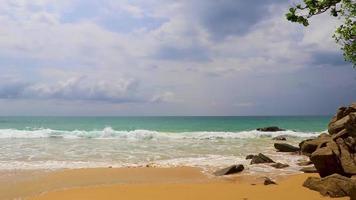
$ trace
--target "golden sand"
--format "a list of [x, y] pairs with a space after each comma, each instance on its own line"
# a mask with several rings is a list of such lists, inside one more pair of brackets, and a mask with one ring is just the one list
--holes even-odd
[[317, 193], [301, 186], [304, 181], [311, 174], [302, 174], [285, 177], [277, 180], [278, 185], [263, 185], [262, 178], [250, 177], [245, 175], [241, 175], [224, 178], [210, 178], [205, 175], [195, 168], [129, 168], [111, 169], [108, 168], [104, 169], [93, 169], [65, 170], [56, 172], [48, 173], [28, 179], [20, 181], [16, 181], [8, 185], [0, 185], [0, 199], [9, 199], [21, 196], [33, 200], [115, 200], [119, 199], [130, 200], [142, 199], [149, 200], [176, 200], [194, 200], [200, 199], [209, 200], [213, 200], [222, 199], [227, 200], [232, 199], [236, 200], [240, 199], [275, 200], [283, 199], [294, 200], [326, 200], [331, 198], [324, 197]]

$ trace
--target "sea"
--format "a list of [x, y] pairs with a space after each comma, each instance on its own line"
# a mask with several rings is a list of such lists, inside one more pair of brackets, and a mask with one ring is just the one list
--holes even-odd
[[[287, 136], [287, 142], [294, 145], [307, 138], [312, 138], [326, 131], [331, 116], [206, 116], [190, 116], [188, 117], [0, 117], [0, 170], [20, 170], [35, 169], [48, 170], [105, 167], [171, 167], [184, 166], [199, 167], [207, 172], [212, 172], [217, 169], [234, 164], [244, 164], [247, 168], [249, 173], [270, 172], [277, 170], [267, 165], [249, 165], [250, 161], [245, 159], [246, 155], [262, 153], [270, 157], [277, 162], [285, 163], [291, 166], [277, 173], [295, 173], [301, 168], [294, 163], [306, 158], [302, 156], [276, 152], [273, 146], [275, 142], [272, 138], [281, 135]], [[277, 126], [286, 130], [277, 132], [261, 132], [256, 130], [258, 127]]]

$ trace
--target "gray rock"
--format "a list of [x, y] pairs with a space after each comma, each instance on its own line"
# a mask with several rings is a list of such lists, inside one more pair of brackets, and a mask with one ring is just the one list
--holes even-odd
[[219, 176], [221, 176], [233, 174], [241, 172], [244, 170], [244, 166], [240, 164], [241, 165], [233, 165], [229, 167], [222, 169], [219, 170], [215, 172], [214, 171], [214, 175]]
[[298, 147], [293, 146], [289, 144], [283, 143], [275, 143], [274, 146], [279, 152], [296, 152], [300, 150], [300, 148]]
[[286, 141], [287, 140], [286, 136], [281, 135], [279, 136], [273, 137], [272, 140]]
[[250, 164], [254, 164], [267, 163], [274, 163], [274, 161], [268, 157], [261, 153], [258, 153], [260, 154], [254, 156], [252, 159]]
[[249, 154], [251, 155], [247, 155], [246, 157], [246, 160], [252, 159], [255, 155]]
[[313, 166], [309, 166], [311, 167], [304, 167], [299, 170], [303, 172], [306, 173], [318, 173], [317, 169]]
[[290, 167], [288, 166], [290, 165], [281, 163], [277, 162], [279, 163], [274, 163], [269, 166], [271, 166], [277, 169], [282, 169], [283, 168]]
[[285, 129], [282, 129], [276, 126], [272, 126], [268, 127], [258, 128], [256, 130], [264, 132], [274, 132], [281, 131], [285, 131]]
[[311, 161], [301, 161], [296, 164], [299, 166], [307, 166], [313, 164]]
[[323, 178], [311, 177], [309, 177], [303, 184], [303, 186], [309, 188], [309, 189], [317, 191], [324, 196], [336, 197], [340, 197], [351, 196], [354, 192], [354, 188], [356, 183], [351, 179], [340, 175], [338, 174], [334, 174]]

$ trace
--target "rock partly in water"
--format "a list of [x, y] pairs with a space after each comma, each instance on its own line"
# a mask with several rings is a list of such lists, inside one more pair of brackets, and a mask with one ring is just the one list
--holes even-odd
[[290, 165], [281, 163], [277, 162], [279, 163], [274, 163], [269, 166], [271, 166], [277, 169], [282, 169], [283, 168], [290, 167], [288, 166]]
[[300, 150], [298, 147], [293, 146], [289, 144], [283, 143], [275, 143], [274, 146], [279, 152], [296, 152]]
[[229, 167], [223, 169], [217, 170], [219, 171], [214, 172], [214, 175], [219, 176], [229, 175], [241, 172], [244, 170], [244, 166], [240, 164], [241, 165], [233, 165]]
[[286, 141], [287, 139], [287, 137], [282, 135], [274, 137], [271, 139], [273, 140]]
[[348, 196], [353, 197], [350, 195], [354, 192], [352, 191], [356, 184], [356, 182], [349, 178], [342, 176], [338, 174], [334, 174], [323, 178], [311, 177], [310, 177], [304, 182], [303, 186], [316, 191], [320, 192], [323, 196], [338, 197], [343, 197]]
[[299, 166], [307, 166], [313, 164], [311, 161], [301, 161], [296, 164]]
[[272, 126], [268, 127], [258, 128], [256, 130], [264, 132], [274, 132], [281, 131], [285, 131], [285, 129], [282, 129], [276, 126]]
[[313, 166], [309, 166], [311, 167], [304, 167], [299, 170], [303, 172], [306, 173], [318, 173], [317, 169]]
[[247, 155], [246, 157], [246, 160], [252, 159], [255, 155], [249, 154], [251, 155]]
[[253, 157], [250, 164], [254, 164], [267, 163], [274, 163], [274, 161], [268, 157], [261, 153], [260, 153], [257, 155], [253, 156]]
[[264, 177], [264, 185], [269, 185], [273, 184], [276, 185], [277, 183], [269, 178], [268, 177]]

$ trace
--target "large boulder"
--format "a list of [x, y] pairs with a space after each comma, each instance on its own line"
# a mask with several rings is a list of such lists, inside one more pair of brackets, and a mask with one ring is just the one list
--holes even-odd
[[296, 147], [286, 143], [275, 143], [274, 146], [279, 152], [296, 152], [300, 150], [300, 148], [298, 147]]
[[304, 155], [310, 156], [318, 147], [332, 140], [331, 136], [325, 133], [322, 134], [318, 136], [319, 137], [313, 139], [309, 139], [302, 141], [299, 145], [301, 153]]
[[355, 154], [351, 153], [350, 149], [349, 148], [346, 144], [344, 140], [342, 138], [338, 138], [336, 141], [337, 144], [340, 150], [340, 154], [338, 157], [341, 164], [342, 170], [343, 168], [343, 173], [351, 176], [352, 175], [356, 174], [356, 161]]
[[331, 122], [328, 127], [328, 130], [331, 135], [337, 134], [339, 132], [344, 129], [344, 128], [350, 132], [352, 132], [356, 131], [356, 113], [351, 113], [334, 122]]
[[254, 156], [252, 159], [250, 164], [254, 164], [269, 163], [276, 163], [273, 160], [261, 153], [258, 153], [260, 154]]
[[348, 196], [353, 197], [350, 195], [354, 193], [354, 191], [353, 190], [356, 184], [356, 182], [353, 180], [349, 178], [342, 176], [338, 174], [334, 174], [324, 178], [310, 177], [303, 183], [303, 186], [309, 188], [309, 189], [317, 191], [324, 196], [337, 197], [343, 197]]
[[219, 170], [215, 172], [214, 171], [214, 175], [219, 176], [221, 176], [233, 174], [241, 172], [244, 170], [244, 166], [240, 164], [241, 165], [233, 165], [229, 167], [222, 169]]
[[330, 148], [326, 147], [323, 147], [316, 150], [316, 151], [312, 153], [310, 158], [314, 165], [318, 171], [321, 177], [329, 176], [330, 175], [336, 173], [340, 174], [344, 174], [336, 156]]
[[276, 126], [272, 126], [268, 127], [258, 128], [256, 130], [264, 132], [274, 132], [281, 131], [285, 131], [285, 129], [282, 129]]

